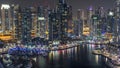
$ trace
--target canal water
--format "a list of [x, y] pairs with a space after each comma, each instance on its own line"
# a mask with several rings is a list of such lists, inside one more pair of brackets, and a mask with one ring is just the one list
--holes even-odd
[[110, 68], [105, 64], [104, 59], [102, 56], [94, 55], [93, 56], [92, 51], [95, 47], [95, 45], [90, 44], [88, 45], [80, 45], [80, 46], [65, 50], [62, 50], [50, 52], [48, 56], [46, 57], [37, 57], [37, 60], [36, 61], [39, 67], [40, 68]]

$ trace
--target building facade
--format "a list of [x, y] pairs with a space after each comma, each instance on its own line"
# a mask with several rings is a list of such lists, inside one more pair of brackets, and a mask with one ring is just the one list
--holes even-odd
[[12, 21], [11, 12], [10, 5], [6, 4], [2, 4], [1, 9], [1, 15], [2, 27], [2, 31], [7, 34], [12, 28], [12, 24], [11, 26]]
[[27, 44], [32, 41], [30, 40], [32, 39], [31, 37], [32, 23], [31, 9], [29, 8], [26, 8], [22, 9], [22, 14], [21, 12], [22, 18], [22, 29], [21, 27], [22, 31], [21, 30], [22, 34], [22, 43], [25, 44]]

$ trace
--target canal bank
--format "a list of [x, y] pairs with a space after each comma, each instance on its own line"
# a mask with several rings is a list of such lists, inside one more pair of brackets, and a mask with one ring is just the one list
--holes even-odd
[[[67, 49], [62, 50], [52, 51], [46, 56], [45, 57], [41, 56], [37, 56], [33, 58], [36, 58], [34, 59], [35, 61], [33, 65], [34, 66], [33, 68], [35, 68], [37, 66], [38, 66], [37, 68], [109, 68], [104, 62], [104, 60], [102, 56], [94, 55], [93, 56], [92, 52], [95, 48], [95, 45], [89, 44], [89, 45], [87, 44], [85, 45], [80, 45], [76, 47], [74, 47]], [[19, 61], [18, 59], [17, 63]]]
[[95, 46], [95, 45], [90, 44], [88, 45], [79, 45], [78, 47], [74, 47], [72, 48], [63, 50], [51, 51], [47, 57], [43, 57], [39, 56], [36, 60], [37, 64], [38, 62], [39, 68], [109, 68], [104, 62], [104, 60], [102, 56], [94, 55], [92, 54], [92, 50], [94, 50]]
[[66, 45], [62, 45], [62, 46], [55, 48], [51, 47], [50, 51], [55, 51], [64, 50], [76, 47], [81, 46], [79, 45], [68, 46]]
[[118, 56], [116, 55], [114, 55], [106, 51], [100, 50], [94, 50], [91, 52], [95, 55], [98, 55], [104, 57], [105, 59], [104, 60], [107, 65], [112, 68], [120, 68], [120, 61]]

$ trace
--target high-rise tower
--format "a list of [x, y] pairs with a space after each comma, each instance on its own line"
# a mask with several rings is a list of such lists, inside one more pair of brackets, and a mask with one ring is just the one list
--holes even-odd
[[115, 10], [116, 18], [116, 29], [115, 38], [117, 43], [120, 43], [119, 41], [120, 39], [120, 0], [116, 0], [116, 12]]
[[25, 8], [23, 9], [22, 10], [22, 15], [21, 13], [22, 17], [22, 32], [21, 30], [22, 34], [22, 43], [24, 44], [28, 44], [31, 40], [31, 34], [32, 26], [32, 22], [31, 9], [29, 8]]
[[87, 20], [88, 26], [90, 29], [90, 37], [92, 34], [93, 27], [92, 22], [92, 15], [94, 15], [94, 11], [92, 6], [91, 5], [88, 9], [87, 14]]
[[53, 42], [54, 40], [58, 40], [62, 42], [60, 43], [66, 43], [66, 41], [68, 37], [68, 28], [69, 28], [68, 24], [73, 24], [69, 22], [71, 21], [70, 20], [72, 19], [72, 11], [71, 13], [72, 7], [68, 5], [67, 5], [65, 0], [58, 0], [58, 4], [56, 8], [52, 11], [51, 12], [49, 15], [49, 37], [50, 41], [52, 38]]
[[2, 4], [1, 9], [1, 15], [2, 19], [1, 17], [2, 23], [2, 30], [5, 32], [9, 32], [7, 31], [11, 30], [12, 26], [11, 28], [11, 22], [12, 24], [11, 20], [12, 20], [10, 9], [10, 5], [6, 4]]
[[57, 9], [57, 14], [58, 12], [60, 14], [60, 18], [62, 18], [58, 21], [60, 21], [60, 38], [62, 42], [66, 40], [68, 35], [68, 18], [69, 14], [67, 13], [69, 13], [69, 9], [70, 9], [67, 4], [65, 0], [59, 0], [59, 1]]

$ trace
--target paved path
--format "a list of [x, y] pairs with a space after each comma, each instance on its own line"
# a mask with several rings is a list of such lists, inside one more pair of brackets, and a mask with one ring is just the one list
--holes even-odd
[[93, 50], [93, 54], [99, 55], [103, 55], [103, 56], [108, 58], [112, 60], [117, 60], [119, 58], [117, 56], [113, 55], [110, 53], [105, 51], [103, 52], [100, 50]]

